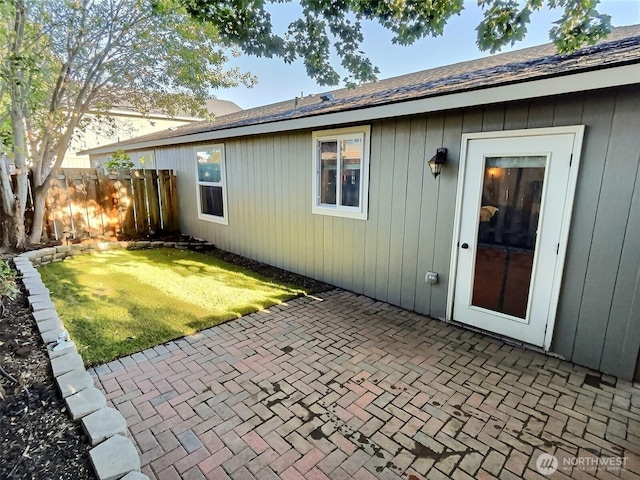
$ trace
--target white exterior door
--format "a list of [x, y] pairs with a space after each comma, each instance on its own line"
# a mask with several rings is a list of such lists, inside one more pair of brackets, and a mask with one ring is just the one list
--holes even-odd
[[464, 135], [463, 139], [452, 272], [454, 286], [450, 300], [450, 319], [548, 349], [550, 345], [558, 298], [574, 192], [583, 127], [564, 127], [559, 128]]

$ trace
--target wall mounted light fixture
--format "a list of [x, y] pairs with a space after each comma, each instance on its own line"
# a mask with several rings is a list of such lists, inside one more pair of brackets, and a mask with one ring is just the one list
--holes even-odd
[[438, 148], [435, 155], [428, 161], [428, 164], [432, 174], [435, 179], [440, 174], [443, 166], [447, 160], [447, 148]]

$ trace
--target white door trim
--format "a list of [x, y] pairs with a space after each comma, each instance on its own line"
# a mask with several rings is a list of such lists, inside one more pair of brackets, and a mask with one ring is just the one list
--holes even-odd
[[503, 131], [468, 133], [462, 135], [458, 176], [451, 257], [446, 314], [446, 321], [452, 321], [455, 291], [459, 248], [461, 222], [468, 146], [469, 140], [520, 137], [532, 137], [544, 135], [552, 135], [573, 134], [572, 162], [568, 182], [565, 203], [556, 268], [552, 281], [552, 289], [547, 328], [545, 334], [543, 347], [546, 352], [550, 349], [553, 335], [563, 273], [576, 188], [585, 127], [581, 125], [572, 126], [526, 129]]

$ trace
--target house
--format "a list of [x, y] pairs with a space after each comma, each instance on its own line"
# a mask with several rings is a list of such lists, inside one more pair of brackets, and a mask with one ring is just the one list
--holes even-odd
[[[130, 105], [119, 105], [112, 108], [109, 113], [110, 122], [99, 121], [78, 132], [77, 136], [73, 139], [62, 164], [62, 168], [81, 168], [100, 167], [101, 163], [91, 163], [88, 155], [82, 155], [80, 151], [143, 135], [201, 121], [203, 119], [185, 115], [171, 117], [158, 110], [152, 110], [145, 114], [138, 111]], [[208, 113], [219, 116], [240, 111], [240, 107], [233, 102], [219, 99], [209, 99], [206, 106]], [[130, 156], [136, 168], [148, 168], [153, 165], [153, 157], [144, 152], [135, 152]], [[96, 129], [96, 124], [101, 124], [100, 128]], [[94, 115], [90, 113], [86, 116]]]
[[[91, 159], [100, 160], [118, 147], [130, 152], [153, 151], [159, 167], [177, 170], [182, 232], [214, 242], [218, 247], [415, 311], [520, 342], [624, 379], [637, 378], [640, 344], [640, 25], [617, 28], [607, 40], [568, 55], [558, 55], [550, 44], [420, 72], [365, 85], [248, 110], [90, 150]], [[429, 166], [444, 161], [440, 175], [434, 178]]]

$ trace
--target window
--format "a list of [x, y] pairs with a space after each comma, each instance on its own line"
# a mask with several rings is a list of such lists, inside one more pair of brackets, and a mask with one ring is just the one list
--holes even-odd
[[195, 152], [197, 163], [196, 161], [197, 188], [198, 218], [218, 223], [228, 224], [227, 211], [226, 186], [224, 154], [224, 145], [213, 145], [196, 148]]
[[313, 140], [313, 169], [314, 173], [313, 184], [313, 196], [312, 213], [319, 214], [366, 220], [368, 213], [368, 179], [370, 126], [365, 126], [326, 131], [314, 132], [312, 136]]
[[133, 152], [131, 155], [131, 159], [134, 163], [134, 168], [145, 169], [154, 169], [156, 168], [154, 155], [154, 151], [145, 151], [143, 152]]

